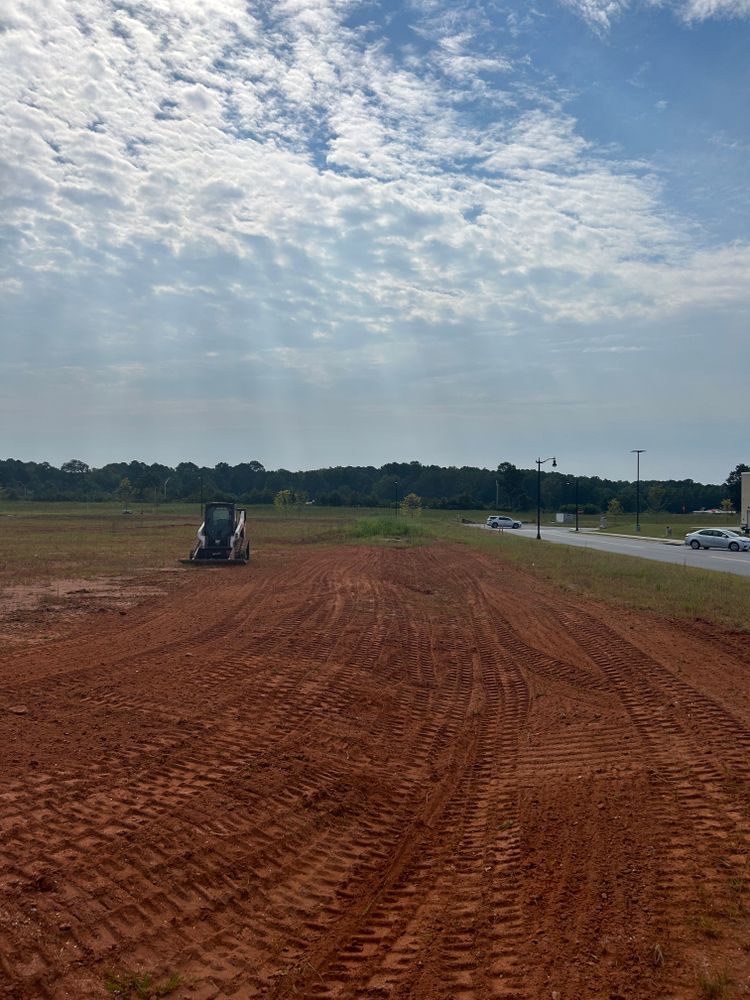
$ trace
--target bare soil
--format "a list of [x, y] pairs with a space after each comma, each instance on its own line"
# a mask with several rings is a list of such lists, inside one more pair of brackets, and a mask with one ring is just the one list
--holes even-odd
[[416, 548], [310, 547], [262, 551], [240, 570], [190, 569], [140, 583], [156, 590], [117, 607], [99, 594], [47, 632], [45, 607], [16, 609], [37, 619], [20, 630], [5, 616], [0, 688], [0, 997], [21, 1000], [159, 995], [127, 975], [148, 974], [157, 987], [179, 973], [175, 998], [422, 998], [428, 1000], [741, 997], [750, 995], [750, 648], [747, 635], [617, 611], [562, 594], [532, 575], [460, 546], [435, 545]]

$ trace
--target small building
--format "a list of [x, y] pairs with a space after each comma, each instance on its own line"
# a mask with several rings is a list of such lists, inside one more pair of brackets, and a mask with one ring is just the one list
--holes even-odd
[[750, 531], [750, 472], [743, 472], [741, 475], [741, 489], [740, 518], [742, 527], [745, 532]]
[[574, 522], [575, 518], [574, 514], [567, 512], [556, 512], [556, 523], [567, 524]]

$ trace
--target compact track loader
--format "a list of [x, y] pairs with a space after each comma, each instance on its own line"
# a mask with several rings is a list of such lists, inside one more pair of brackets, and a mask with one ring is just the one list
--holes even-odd
[[204, 520], [197, 533], [197, 543], [191, 551], [188, 559], [180, 560], [184, 564], [205, 566], [210, 565], [235, 566], [247, 564], [250, 557], [250, 544], [245, 538], [245, 509], [235, 507], [234, 503], [222, 502], [207, 503], [204, 512]]

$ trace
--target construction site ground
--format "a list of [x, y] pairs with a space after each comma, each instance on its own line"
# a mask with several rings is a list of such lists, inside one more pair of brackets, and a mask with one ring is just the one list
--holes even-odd
[[247, 569], [179, 569], [103, 592], [83, 583], [55, 602], [20, 605], [0, 621], [0, 997], [27, 1000], [171, 995], [176, 998], [419, 998], [425, 1000], [750, 997], [750, 643], [747, 635], [702, 622], [671, 622], [585, 601], [493, 556], [441, 542], [417, 547], [281, 546], [257, 553]]

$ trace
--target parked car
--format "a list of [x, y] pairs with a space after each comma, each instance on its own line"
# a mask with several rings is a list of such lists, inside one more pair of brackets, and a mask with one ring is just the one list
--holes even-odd
[[707, 548], [713, 548], [728, 549], [732, 551], [750, 551], [750, 538], [745, 537], [730, 529], [705, 528], [687, 534], [684, 543], [694, 549]]
[[516, 520], [509, 516], [492, 515], [487, 517], [486, 526], [493, 528], [511, 528], [516, 529], [521, 527], [522, 523], [521, 521]]

